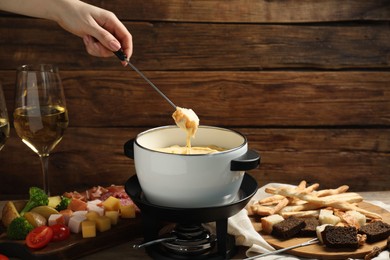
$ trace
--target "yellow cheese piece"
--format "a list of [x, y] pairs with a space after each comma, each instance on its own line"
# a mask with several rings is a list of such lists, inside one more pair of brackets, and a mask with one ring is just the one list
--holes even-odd
[[116, 225], [118, 222], [119, 216], [119, 212], [117, 211], [106, 211], [105, 213], [105, 217], [106, 215], [109, 219], [110, 217], [111, 223], [112, 225]]
[[98, 218], [100, 216], [98, 212], [94, 211], [88, 211], [90, 212], [86, 213], [86, 216], [87, 220], [91, 221], [95, 221], [97, 217]]
[[96, 222], [94, 221], [86, 220], [81, 223], [82, 232], [82, 236], [83, 238], [87, 238], [96, 237]]
[[135, 208], [134, 205], [120, 205], [120, 210], [122, 219], [123, 218], [135, 218], [136, 216]]
[[118, 211], [120, 208], [120, 201], [119, 199], [112, 196], [111, 196], [108, 198], [102, 203], [106, 211]]
[[49, 199], [48, 204], [49, 207], [56, 208], [56, 207], [61, 201], [61, 197], [59, 196], [52, 196], [47, 199]]
[[96, 227], [99, 232], [103, 232], [111, 229], [111, 219], [109, 217], [105, 216], [100, 216], [95, 220], [96, 224]]

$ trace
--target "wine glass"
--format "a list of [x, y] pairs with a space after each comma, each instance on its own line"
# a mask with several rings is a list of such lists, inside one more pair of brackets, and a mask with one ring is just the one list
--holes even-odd
[[2, 150], [3, 146], [4, 146], [6, 141], [9, 136], [10, 128], [9, 123], [7, 110], [4, 96], [1, 84], [0, 82], [0, 150]]
[[39, 155], [42, 167], [43, 175], [43, 188], [48, 195], [50, 194], [48, 168], [49, 154], [62, 139], [64, 132], [68, 125], [68, 117], [63, 89], [58, 69], [56, 66], [49, 64], [39, 64], [35, 65], [23, 65], [17, 69], [16, 89], [14, 119], [14, 126], [18, 135], [27, 146]]

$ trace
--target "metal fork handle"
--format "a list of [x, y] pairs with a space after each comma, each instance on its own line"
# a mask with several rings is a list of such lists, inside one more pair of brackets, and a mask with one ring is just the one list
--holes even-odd
[[270, 255], [277, 254], [290, 250], [295, 248], [302, 247], [310, 245], [319, 243], [319, 242], [318, 238], [313, 238], [315, 239], [312, 239], [303, 243], [288, 247], [273, 251], [265, 253], [255, 256], [243, 259], [246, 260], [251, 260], [266, 256]]
[[136, 67], [131, 63], [129, 59], [123, 51], [124, 50], [120, 49], [117, 51], [113, 53], [122, 61], [124, 61], [148, 83], [152, 88], [156, 91], [175, 109], [176, 109], [176, 105], [152, 82]]
[[173, 241], [177, 239], [177, 237], [165, 237], [167, 238], [162, 238], [158, 239], [143, 243], [144, 244], [135, 244], [134, 243], [133, 248], [138, 249], [149, 246], [163, 242], [168, 241]]

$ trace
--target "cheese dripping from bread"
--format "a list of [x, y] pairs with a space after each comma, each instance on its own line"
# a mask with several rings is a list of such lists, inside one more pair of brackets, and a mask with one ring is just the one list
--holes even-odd
[[186, 143], [187, 153], [190, 153], [191, 147], [191, 138], [195, 137], [195, 135], [198, 129], [199, 123], [199, 119], [198, 117], [192, 109], [183, 108], [179, 107], [176, 107], [176, 111], [172, 114], [173, 119], [174, 119], [177, 126], [186, 132]]

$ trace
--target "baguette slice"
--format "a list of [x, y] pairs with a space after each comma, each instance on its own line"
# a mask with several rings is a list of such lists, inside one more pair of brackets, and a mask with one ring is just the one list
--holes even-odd
[[285, 219], [280, 215], [278, 214], [274, 214], [266, 217], [264, 217], [261, 219], [262, 229], [265, 234], [271, 234], [273, 229], [273, 226], [278, 223], [279, 223]]

